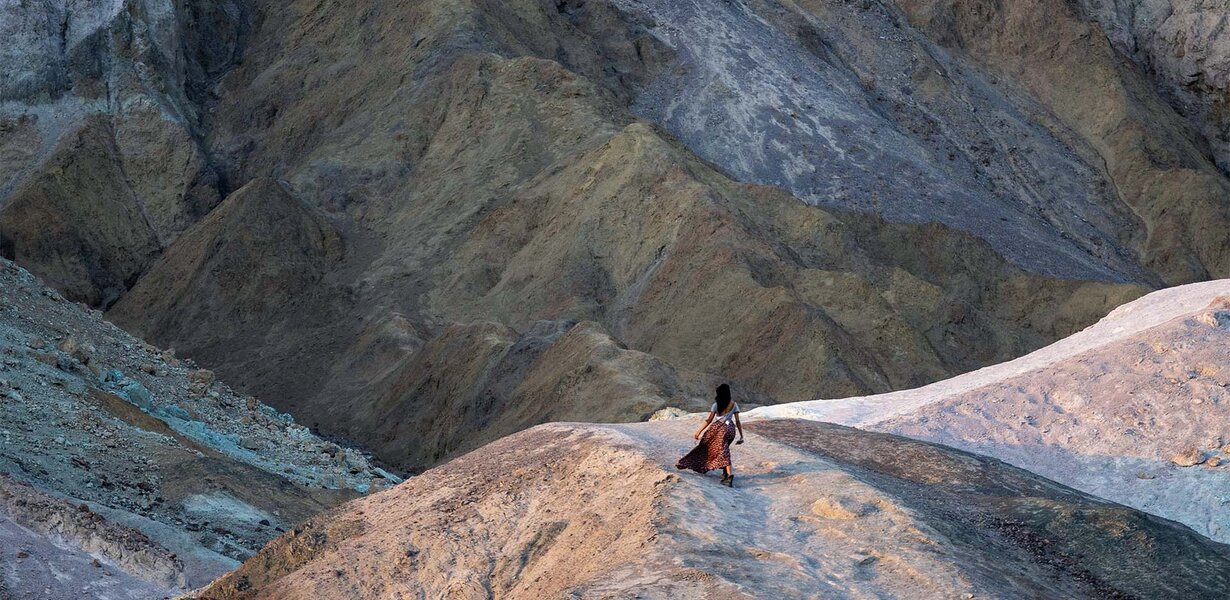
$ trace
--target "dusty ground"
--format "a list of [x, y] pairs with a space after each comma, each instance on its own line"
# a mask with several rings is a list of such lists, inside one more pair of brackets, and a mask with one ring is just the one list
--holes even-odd
[[996, 457], [1078, 489], [1181, 522], [1217, 540], [1230, 541], [1230, 520], [1225, 507], [1230, 500], [1230, 477], [1226, 447], [1230, 437], [1230, 279], [1161, 290], [1117, 309], [1095, 326], [1025, 357], [921, 388], [876, 396], [787, 404], [753, 410], [749, 417], [797, 417], [837, 422], [940, 442]]
[[545, 425], [508, 437], [387, 490], [312, 519], [272, 543], [242, 567], [193, 597], [204, 598], [544, 598], [1159, 598], [1220, 598], [1230, 586], [1230, 551], [1179, 525], [1091, 497], [991, 459], [889, 435], [803, 421], [763, 421], [749, 427], [747, 443], [733, 448], [738, 471], [735, 489], [719, 486], [716, 478], [674, 471], [672, 462], [689, 447], [694, 420], [625, 425]]

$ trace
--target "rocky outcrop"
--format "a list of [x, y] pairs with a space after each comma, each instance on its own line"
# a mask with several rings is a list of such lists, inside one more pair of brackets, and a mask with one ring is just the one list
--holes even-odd
[[[254, 398], [241, 396], [190, 362], [140, 342], [92, 312], [70, 302], [6, 260], [0, 262], [0, 448], [0, 472], [35, 488], [5, 486], [0, 492], [0, 509], [8, 519], [52, 541], [39, 541], [5, 525], [3, 534], [38, 546], [38, 554], [63, 547], [54, 564], [75, 569], [89, 553], [108, 562], [104, 572], [91, 568], [82, 572], [101, 578], [118, 570], [162, 588], [199, 586], [229, 569], [292, 524], [344, 500], [392, 484], [394, 476], [372, 466], [361, 453], [326, 442]], [[51, 572], [32, 566], [8, 587], [23, 594]], [[72, 502], [69, 513], [53, 504], [22, 500], [40, 489]], [[132, 540], [135, 546], [115, 545], [120, 538]], [[179, 556], [170, 562], [158, 557]]]
[[506, 438], [382, 492], [312, 519], [271, 543], [243, 566], [193, 596], [199, 598], [380, 598], [398, 594], [468, 598], [630, 597], [653, 598], [849, 597], [1020, 598], [1152, 597], [1219, 598], [1227, 586], [1228, 550], [1177, 524], [1085, 495], [1005, 464], [941, 446], [831, 425], [798, 421], [766, 421], [749, 427], [747, 443], [733, 449], [738, 472], [733, 490], [718, 485], [715, 478], [676, 473], [671, 464], [688, 446], [694, 422], [661, 422], [622, 426], [544, 425]]
[[64, 139], [43, 164], [47, 168], [13, 193], [0, 211], [0, 229], [15, 260], [36, 270], [49, 282], [71, 298], [97, 305], [113, 303], [156, 258], [160, 247], [138, 199], [126, 182], [123, 167], [116, 158], [117, 151], [114, 132], [105, 119], [94, 117]]
[[[183, 563], [172, 553], [138, 531], [112, 523], [83, 504], [75, 505], [42, 492], [25, 483], [0, 473], [0, 518], [8, 522], [0, 526], [0, 537], [5, 543], [5, 551], [27, 555], [15, 561], [6, 556], [6, 571], [0, 579], [11, 580], [11, 588], [22, 596], [5, 596], [19, 598], [38, 590], [47, 599], [81, 597], [83, 592], [106, 595], [110, 588], [131, 586], [131, 591], [152, 594], [184, 589], [186, 582]], [[87, 569], [64, 569], [78, 553], [95, 557]], [[9, 525], [22, 527], [32, 536], [41, 536], [46, 544], [32, 543]], [[60, 548], [50, 556], [28, 556], [32, 552], [47, 548]]]
[[[198, 347], [217, 339], [236, 340], [260, 326], [265, 319], [308, 293], [341, 258], [344, 251], [339, 233], [325, 217], [288, 193], [279, 183], [263, 177], [243, 186], [169, 248], [147, 276], [110, 311], [111, 316], [121, 323], [149, 323], [133, 328], [138, 334], [186, 329], [175, 341], [183, 347]], [[208, 328], [184, 326], [209, 322]]]
[[1229, 393], [1230, 333], [1230, 279], [1161, 290], [1118, 309], [1094, 327], [1020, 359], [921, 388], [878, 396], [765, 407], [751, 413], [772, 416], [796, 416], [850, 424], [952, 445], [996, 457], [1078, 489], [1181, 522], [1219, 541], [1230, 540], [1230, 522], [1222, 509], [1222, 497], [1230, 476], [1223, 465], [1223, 448], [1230, 440]]

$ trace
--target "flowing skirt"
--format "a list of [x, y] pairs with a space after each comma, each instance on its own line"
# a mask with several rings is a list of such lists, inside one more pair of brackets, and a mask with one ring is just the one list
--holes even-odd
[[722, 422], [710, 425], [703, 435], [698, 445], [676, 463], [676, 469], [690, 469], [702, 474], [715, 469], [720, 469], [732, 465], [730, 451], [730, 445], [735, 440], [736, 428], [734, 424]]

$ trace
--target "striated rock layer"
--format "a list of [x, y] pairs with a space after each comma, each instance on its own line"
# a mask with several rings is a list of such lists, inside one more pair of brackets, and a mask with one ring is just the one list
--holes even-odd
[[453, 598], [862, 598], [1221, 598], [1230, 584], [1230, 551], [1178, 524], [1089, 496], [1002, 463], [944, 447], [889, 435], [803, 421], [761, 421], [750, 427], [746, 444], [733, 449], [738, 470], [733, 490], [719, 485], [716, 478], [677, 473], [670, 465], [688, 446], [693, 422], [668, 421], [634, 425], [545, 425], [511, 436], [411, 479], [389, 491], [358, 500], [315, 518], [276, 540], [234, 572], [189, 597], [205, 599], [446, 597]]

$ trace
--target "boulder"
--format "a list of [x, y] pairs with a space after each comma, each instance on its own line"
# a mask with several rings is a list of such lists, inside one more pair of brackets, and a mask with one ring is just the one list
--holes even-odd
[[1171, 462], [1176, 465], [1182, 467], [1190, 467], [1200, 464], [1205, 461], [1204, 453], [1194, 447], [1190, 447], [1185, 449], [1171, 458]]

